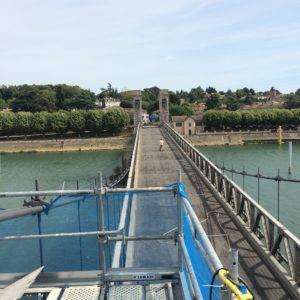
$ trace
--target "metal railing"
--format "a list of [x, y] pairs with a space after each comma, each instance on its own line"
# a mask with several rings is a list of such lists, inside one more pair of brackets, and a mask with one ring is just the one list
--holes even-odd
[[[139, 124], [137, 128], [137, 130], [135, 134], [135, 139], [133, 151], [131, 159], [130, 167], [128, 175], [126, 187], [127, 189], [131, 188], [133, 182], [135, 165], [136, 163], [136, 158], [137, 154], [139, 137], [140, 129], [141, 125]], [[115, 246], [112, 265], [114, 268], [121, 267], [124, 263], [124, 259], [123, 261], [121, 260], [122, 256], [122, 250], [124, 254], [124, 250], [125, 252], [124, 246], [121, 242], [117, 242]], [[120, 219], [119, 228], [124, 228], [125, 226], [126, 221], [128, 218], [129, 213], [130, 215], [130, 200], [129, 195], [125, 195], [123, 203], [123, 206]]]
[[[101, 268], [100, 279], [102, 282], [125, 281], [134, 281], [142, 274], [156, 274], [157, 270], [149, 268], [148, 271], [138, 269], [129, 271], [122, 271], [117, 267], [106, 264], [106, 250], [110, 243], [119, 243], [123, 246], [129, 241], [173, 241], [174, 245], [174, 250], [178, 248], [178, 266], [175, 273], [174, 269], [167, 268], [160, 272], [160, 281], [164, 278], [163, 274], [172, 274], [172, 276], [166, 276], [165, 278], [176, 281], [178, 278], [178, 273], [185, 274], [189, 286], [190, 296], [194, 299], [203, 299], [203, 294], [207, 288], [202, 288], [202, 285], [209, 284], [212, 274], [223, 267], [200, 223], [189, 201], [180, 189], [181, 184], [176, 184], [170, 187], [146, 188], [125, 188], [115, 189], [99, 188], [94, 190], [90, 190], [91, 195], [96, 196], [99, 202], [99, 214], [102, 219], [105, 213], [103, 205], [103, 200], [110, 195], [119, 195], [137, 193], [141, 195], [144, 193], [158, 193], [167, 192], [169, 196], [174, 195], [174, 206], [177, 207], [177, 230], [164, 234], [142, 235], [128, 235], [126, 229], [128, 218], [124, 221], [124, 226], [113, 230], [109, 228], [106, 230], [101, 224], [98, 231], [71, 232], [30, 234], [3, 236], [0, 239], [0, 243], [7, 241], [18, 240], [37, 240], [63, 238], [78, 238], [88, 236], [93, 236], [97, 237], [100, 248]], [[204, 273], [199, 276], [195, 275], [197, 270], [199, 275], [199, 260], [204, 262], [210, 272], [205, 277]], [[18, 192], [17, 195], [21, 197], [28, 194], [36, 196], [46, 192], [41, 191], [33, 192]], [[82, 195], [82, 191], [65, 191], [67, 196], [74, 192], [73, 196], [78, 195]], [[198, 256], [191, 255], [191, 247], [195, 247]], [[50, 195], [55, 195], [59, 191], [47, 191]], [[155, 275], [149, 279], [157, 280], [159, 278]], [[217, 297], [219, 297], [220, 290], [217, 290]], [[39, 251], [44, 251], [42, 246]], [[10, 195], [16, 195], [16, 193], [11, 193]], [[187, 236], [192, 237], [187, 240]], [[202, 268], [200, 272], [205, 272]]]
[[208, 159], [173, 129], [168, 124], [164, 124], [163, 127], [166, 133], [170, 136], [180, 149], [193, 164], [196, 171], [203, 180], [205, 182], [242, 233], [272, 271], [290, 294], [297, 298], [299, 297], [300, 272], [300, 240], [285, 227], [227, 176]]

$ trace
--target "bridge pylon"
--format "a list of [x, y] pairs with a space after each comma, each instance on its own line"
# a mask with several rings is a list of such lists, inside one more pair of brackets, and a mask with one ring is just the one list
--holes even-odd
[[169, 94], [167, 89], [161, 89], [159, 93], [159, 103], [160, 121], [161, 123], [166, 122], [164, 123], [169, 123]]
[[142, 94], [140, 90], [133, 90], [135, 91], [131, 91], [131, 93], [133, 101], [133, 107], [134, 125], [134, 131], [135, 133], [139, 124], [142, 120]]

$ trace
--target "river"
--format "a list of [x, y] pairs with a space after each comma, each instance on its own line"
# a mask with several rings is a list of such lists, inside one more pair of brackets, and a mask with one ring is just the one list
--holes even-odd
[[[40, 190], [47, 190], [76, 189], [76, 182], [79, 181], [79, 188], [88, 188], [93, 184], [98, 171], [102, 171], [104, 176], [111, 176], [115, 167], [122, 165], [122, 151], [114, 150], [109, 151], [96, 151], [82, 152], [78, 151], [70, 152], [27, 153], [3, 154], [0, 157], [0, 192], [15, 191], [26, 191], [35, 189], [34, 181], [38, 178]], [[23, 200], [11, 199], [0, 199], [0, 208], [16, 207]]]
[[[199, 150], [213, 162], [221, 166], [224, 164], [228, 169], [232, 168], [239, 171], [243, 171], [243, 167], [247, 173], [257, 174], [259, 168], [260, 174], [275, 177], [280, 169], [280, 176], [293, 179], [300, 179], [300, 144], [293, 144], [293, 165], [292, 174], [288, 176], [288, 165], [289, 159], [288, 148], [288, 144], [279, 145], [271, 144], [245, 144], [247, 145], [229, 146], [197, 147]], [[298, 237], [300, 237], [300, 220], [299, 216], [300, 210], [300, 183], [295, 183], [281, 182], [279, 187], [279, 220], [292, 232]], [[245, 177], [243, 182], [243, 176], [234, 174], [233, 179], [239, 186], [244, 187], [245, 191], [249, 194], [256, 200], [275, 217], [278, 218], [278, 212], [277, 208], [278, 200], [278, 182], [271, 180], [260, 180], [260, 188], [258, 193], [258, 178]], [[231, 178], [232, 178], [231, 172], [224, 172]]]

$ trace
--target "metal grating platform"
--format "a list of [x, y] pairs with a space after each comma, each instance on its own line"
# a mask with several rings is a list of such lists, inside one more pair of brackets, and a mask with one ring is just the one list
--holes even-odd
[[108, 300], [126, 300], [124, 299], [139, 300], [144, 299], [143, 296], [143, 287], [138, 285], [124, 285], [120, 286], [114, 286], [110, 287], [109, 291]]
[[62, 300], [98, 300], [99, 298], [101, 288], [97, 286], [82, 286], [80, 287], [72, 287], [66, 288], [61, 299]]
[[114, 286], [110, 287], [109, 291], [108, 300], [145, 300], [143, 299], [150, 300], [172, 300], [174, 295], [169, 295], [168, 288], [168, 284], [152, 284], [147, 286], [137, 285], [128, 285]]
[[168, 288], [168, 284], [153, 284], [147, 287], [146, 288], [146, 300], [163, 300], [174, 299], [170, 297], [169, 298]]

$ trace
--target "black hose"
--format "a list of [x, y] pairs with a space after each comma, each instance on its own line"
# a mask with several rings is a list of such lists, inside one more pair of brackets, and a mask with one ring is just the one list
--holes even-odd
[[216, 270], [213, 275], [210, 283], [209, 299], [209, 300], [213, 300], [212, 299], [213, 285], [216, 277], [221, 270], [225, 270], [227, 271], [229, 270], [225, 268], [221, 268], [217, 270]]

